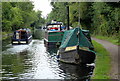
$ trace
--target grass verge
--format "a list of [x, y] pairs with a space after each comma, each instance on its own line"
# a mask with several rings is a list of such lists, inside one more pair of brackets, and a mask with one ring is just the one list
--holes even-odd
[[2, 32], [2, 40], [4, 40], [8, 38], [8, 36], [7, 35], [13, 32]]
[[93, 40], [93, 42], [92, 40], [96, 53], [96, 66], [94, 72], [94, 77], [93, 75], [92, 79], [110, 79], [110, 76], [109, 75], [111, 67], [110, 58], [109, 52], [100, 44]]
[[116, 45], [120, 45], [120, 43], [118, 39], [113, 36], [113, 37], [102, 36], [100, 35], [97, 35], [93, 36], [93, 37], [104, 40], [108, 41]]

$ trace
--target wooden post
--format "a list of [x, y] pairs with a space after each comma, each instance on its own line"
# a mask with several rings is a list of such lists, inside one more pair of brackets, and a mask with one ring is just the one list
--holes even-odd
[[69, 6], [67, 6], [67, 30], [71, 29], [69, 27]]

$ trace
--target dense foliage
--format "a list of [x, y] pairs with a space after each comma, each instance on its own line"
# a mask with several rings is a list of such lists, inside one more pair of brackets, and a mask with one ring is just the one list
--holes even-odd
[[[46, 22], [50, 22], [52, 20], [62, 21], [66, 26], [67, 24], [67, 15], [66, 8], [68, 5], [70, 9], [69, 13], [70, 21], [70, 26], [75, 27], [79, 26], [79, 25], [84, 29], [89, 29], [91, 32], [92, 33], [96, 35], [111, 36], [116, 36], [116, 38], [119, 38], [119, 34], [120, 26], [119, 27], [120, 19], [120, 3], [118, 2], [79, 2], [81, 3], [77, 2], [51, 2], [52, 7], [53, 7], [51, 12], [48, 16], [46, 20]], [[2, 2], [2, 30], [4, 31], [8, 31], [15, 30], [21, 28], [31, 27], [31, 28], [35, 27], [38, 28], [44, 24], [45, 23], [45, 19], [41, 17], [41, 11], [34, 11], [33, 8], [34, 7], [32, 3], [33, 2]]]
[[33, 10], [34, 6], [33, 6], [32, 2], [2, 2], [2, 31], [8, 32], [9, 31], [15, 30], [21, 28], [28, 28], [39, 27], [43, 24], [44, 24], [45, 21], [44, 18], [41, 17], [41, 11], [35, 11]]
[[120, 16], [120, 3], [118, 2], [79, 2], [81, 3], [77, 2], [68, 2], [70, 3], [62, 2], [52, 2], [51, 5], [53, 6], [52, 11], [48, 16], [47, 21], [47, 22], [54, 19], [55, 20], [64, 22], [66, 26], [67, 21], [66, 12], [66, 6], [69, 6], [70, 10], [69, 17], [70, 15], [70, 26], [75, 27], [77, 27], [79, 24], [78, 22], [80, 21], [80, 26], [84, 29], [89, 29], [92, 33], [96, 35], [111, 36], [120, 36], [118, 35], [120, 28], [119, 24]]

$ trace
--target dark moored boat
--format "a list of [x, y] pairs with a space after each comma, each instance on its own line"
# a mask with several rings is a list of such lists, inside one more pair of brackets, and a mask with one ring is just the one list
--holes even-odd
[[46, 29], [45, 34], [44, 42], [45, 46], [49, 47], [52, 46], [59, 46], [61, 44], [64, 32], [64, 28], [62, 27], [64, 27], [62, 22], [58, 22], [54, 21], [54, 22], [47, 24], [46, 27], [47, 31]]
[[[90, 37], [86, 37], [89, 36], [88, 31], [83, 30], [83, 32], [80, 28], [76, 28], [74, 29], [65, 31], [64, 34], [61, 45], [59, 48], [58, 52], [59, 60], [63, 62], [69, 63], [80, 64], [89, 64], [94, 63], [95, 59], [96, 56], [94, 51], [90, 49], [93, 49], [93, 45], [92, 45]], [[86, 36], [85, 34], [86, 32]]]
[[12, 42], [11, 40], [12, 44], [28, 44], [32, 41], [32, 37], [31, 30], [27, 28], [23, 28], [25, 29], [20, 29], [15, 31], [12, 37]]

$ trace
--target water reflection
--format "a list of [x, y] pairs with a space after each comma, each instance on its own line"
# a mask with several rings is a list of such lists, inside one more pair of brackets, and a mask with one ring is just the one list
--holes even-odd
[[90, 78], [92, 75], [94, 67], [86, 66], [73, 65], [69, 64], [61, 63], [59, 64], [59, 68], [63, 70], [63, 72], [66, 74], [66, 78], [75, 79], [81, 79], [85, 80], [86, 79], [90, 79]]

